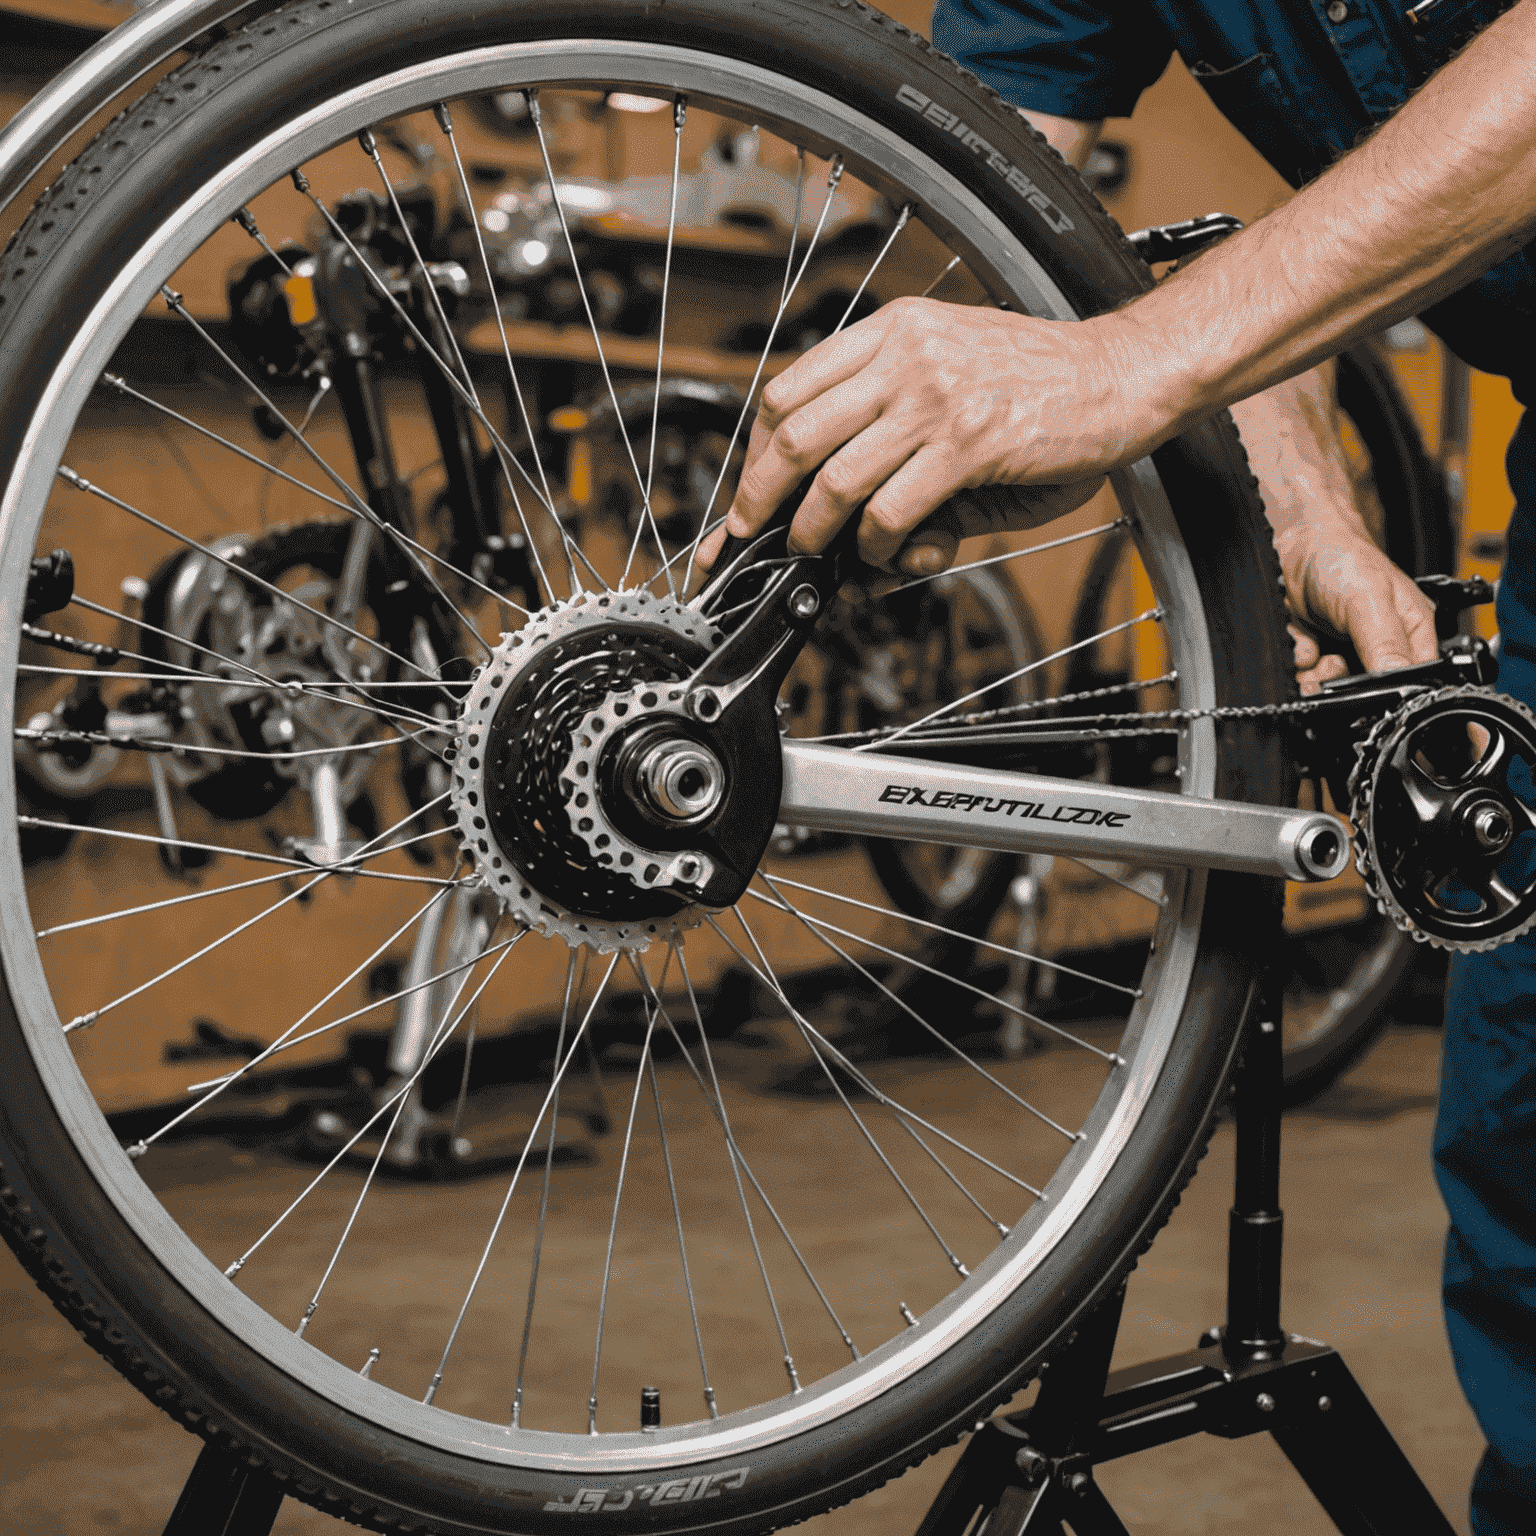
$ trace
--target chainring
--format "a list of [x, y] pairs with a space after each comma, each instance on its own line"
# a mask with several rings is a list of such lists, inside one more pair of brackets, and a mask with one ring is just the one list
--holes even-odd
[[[1514, 699], [1485, 687], [1464, 684], [1425, 693], [1379, 719], [1358, 747], [1348, 784], [1355, 862], [1379, 910], [1416, 941], [1458, 953], [1487, 951], [1516, 939], [1536, 926], [1536, 836], [1519, 845], [1522, 835], [1536, 832], [1536, 809], [1521, 799], [1509, 781], [1510, 766], [1519, 759], [1536, 770], [1536, 714]], [[1488, 737], [1480, 750], [1472, 745], [1466, 726], [1479, 727]], [[1477, 834], [1478, 819], [1495, 834], [1486, 842]]]

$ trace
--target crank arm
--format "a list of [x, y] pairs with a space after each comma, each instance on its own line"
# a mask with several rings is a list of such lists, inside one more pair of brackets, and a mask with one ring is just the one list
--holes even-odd
[[790, 824], [873, 836], [971, 846], [1005, 852], [1073, 855], [1151, 864], [1184, 864], [1311, 882], [1335, 878], [1349, 863], [1349, 828], [1329, 814], [1102, 785], [1086, 781], [929, 762], [784, 740], [779, 820]]

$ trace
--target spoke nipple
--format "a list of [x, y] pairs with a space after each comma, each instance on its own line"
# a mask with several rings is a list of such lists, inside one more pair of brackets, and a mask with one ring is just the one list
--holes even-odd
[[908, 1326], [915, 1327], [918, 1321], [916, 1317], [904, 1301], [900, 1301], [898, 1304], [900, 1311]]
[[146, 1141], [142, 1140], [124, 1149], [127, 1155], [131, 1160], [137, 1160], [146, 1155], [149, 1149]]
[[641, 1390], [640, 1425], [642, 1431], [654, 1431], [661, 1426], [661, 1394], [659, 1389], [651, 1386], [644, 1386]]
[[379, 157], [375, 135], [371, 129], [366, 127], [358, 133], [358, 142], [364, 153], [378, 164]]
[[234, 1261], [224, 1272], [225, 1277], [233, 1279], [241, 1270], [246, 1261], [243, 1257]]
[[511, 1404], [510, 1421], [510, 1428], [514, 1430], [520, 1428], [520, 1423], [522, 1400], [522, 1389], [520, 1385], [516, 1390]]
[[786, 1354], [784, 1361], [793, 1392], [797, 1394], [803, 1390], [797, 1372], [792, 1356]]
[[541, 125], [541, 111], [538, 100], [538, 88], [526, 88], [523, 93], [527, 104], [530, 119], [536, 128]]
[[371, 1379], [371, 1373], [381, 1355], [381, 1349], [376, 1346], [370, 1349], [367, 1359], [358, 1374], [365, 1379]]
[[674, 100], [674, 126], [676, 130], [680, 131], [684, 125], [686, 117], [688, 97], [680, 93]]
[[595, 1436], [598, 1432], [596, 1423], [598, 1398], [594, 1395], [589, 1398], [589, 1435]]
[[449, 109], [446, 103], [440, 102], [434, 105], [433, 114], [441, 130], [445, 135], [452, 136], [454, 130]]
[[183, 296], [178, 292], [166, 285], [162, 285], [160, 289], [161, 294], [169, 308], [178, 309], [182, 306]]
[[968, 1277], [970, 1271], [958, 1257], [951, 1255], [951, 1261], [953, 1266], [959, 1275], [963, 1278]]
[[94, 1024], [99, 1015], [99, 1011], [93, 1011], [76, 1017], [64, 1026], [64, 1032], [68, 1033], [81, 1028], [87, 1028]]
[[438, 1371], [434, 1375], [423, 1399], [423, 1405], [431, 1406], [442, 1381], [442, 1372]]
[[308, 180], [301, 169], [295, 168], [291, 173], [291, 179], [296, 189], [301, 193], [308, 194], [310, 187]]
[[705, 1387], [703, 1394], [711, 1418], [715, 1419], [719, 1417], [715, 1391], [712, 1387]]

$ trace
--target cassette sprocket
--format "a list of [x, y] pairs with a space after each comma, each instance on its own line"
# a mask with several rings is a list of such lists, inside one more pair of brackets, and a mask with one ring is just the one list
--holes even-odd
[[1484, 951], [1508, 943], [1536, 926], [1536, 809], [1523, 796], [1536, 800], [1536, 715], [1520, 703], [1485, 686], [1455, 686], [1423, 694], [1381, 718], [1358, 747], [1348, 785], [1356, 864], [1380, 910], [1414, 940], [1456, 952]]

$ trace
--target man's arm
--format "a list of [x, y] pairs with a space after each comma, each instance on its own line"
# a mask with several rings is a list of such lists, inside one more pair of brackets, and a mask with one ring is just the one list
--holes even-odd
[[[729, 527], [737, 535], [752, 532], [807, 471], [826, 461], [794, 521], [793, 544], [818, 550], [861, 502], [860, 542], [865, 558], [882, 565], [895, 557], [919, 522], [958, 488], [993, 483], [1055, 485], [1085, 481], [1133, 460], [1224, 406], [1305, 369], [1358, 337], [1444, 296], [1523, 243], [1536, 223], [1536, 0], [1522, 0], [1435, 77], [1366, 144], [1280, 208], [1123, 310], [1072, 325], [915, 299], [899, 300], [802, 357], [766, 388]], [[919, 546], [902, 556], [906, 570], [930, 569], [938, 552]]]

